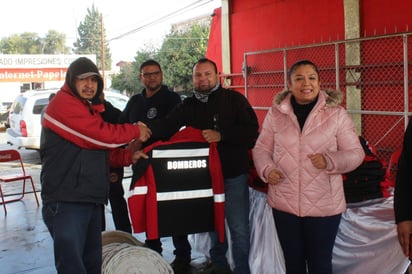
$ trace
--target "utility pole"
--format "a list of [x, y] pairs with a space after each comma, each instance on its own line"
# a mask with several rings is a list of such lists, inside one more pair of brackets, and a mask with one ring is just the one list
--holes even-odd
[[105, 82], [106, 82], [105, 75], [105, 58], [104, 41], [104, 31], [103, 20], [103, 16], [101, 13], [101, 66], [103, 81], [104, 87], [106, 87]]

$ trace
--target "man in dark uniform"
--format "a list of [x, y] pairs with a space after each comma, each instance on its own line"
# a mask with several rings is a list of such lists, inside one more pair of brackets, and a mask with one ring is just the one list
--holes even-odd
[[[109, 198], [110, 203], [112, 211], [113, 220], [116, 230], [132, 233], [130, 221], [128, 215], [128, 210], [127, 203], [123, 197], [124, 195], [124, 191], [122, 185], [122, 183], [124, 172], [123, 168], [110, 168], [109, 179], [110, 179]], [[115, 107], [108, 101], [104, 100], [104, 92], [101, 96], [101, 101], [103, 102], [105, 111], [101, 113], [101, 115], [104, 121], [114, 124], [118, 122], [121, 112], [122, 111]], [[105, 217], [103, 213], [103, 230], [105, 230]]]
[[[148, 60], [141, 64], [139, 77], [144, 86], [142, 92], [131, 97], [125, 109], [121, 114], [119, 120], [120, 123], [135, 123], [139, 121], [145, 123], [164, 117], [177, 105], [181, 102], [180, 96], [176, 93], [169, 90], [167, 86], [163, 84], [163, 75], [160, 64], [154, 60]], [[172, 265], [176, 272], [182, 272], [180, 266], [187, 267], [191, 259], [191, 248], [186, 235], [179, 237], [173, 237], [174, 246], [180, 246], [174, 252], [176, 258]], [[160, 253], [162, 252], [162, 247], [160, 239], [154, 240], [146, 240], [145, 242], [146, 246]], [[142, 145], [146, 146], [158, 140], [155, 139], [150, 139]]]
[[[225, 205], [225, 215], [231, 238], [234, 266], [234, 273], [250, 273], [250, 268], [248, 263], [250, 244], [249, 217], [249, 192], [248, 185], [249, 151], [254, 145], [258, 132], [259, 125], [255, 112], [245, 97], [239, 92], [224, 88], [220, 85], [218, 72], [216, 64], [211, 60], [203, 58], [196, 62], [193, 68], [193, 84], [194, 88], [192, 97], [187, 98], [165, 118], [146, 124], [152, 131], [152, 137], [164, 139], [175, 133], [183, 126], [200, 129], [205, 140], [210, 143], [217, 143], [224, 179]], [[228, 242], [219, 242], [216, 233], [211, 233], [212, 247], [210, 251], [213, 273], [232, 273], [226, 258]]]

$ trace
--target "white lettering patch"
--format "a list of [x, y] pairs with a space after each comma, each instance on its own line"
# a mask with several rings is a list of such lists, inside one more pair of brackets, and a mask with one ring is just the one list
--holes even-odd
[[187, 169], [202, 169], [207, 168], [207, 164], [206, 160], [183, 160], [181, 161], [167, 161], [167, 168], [168, 170]]

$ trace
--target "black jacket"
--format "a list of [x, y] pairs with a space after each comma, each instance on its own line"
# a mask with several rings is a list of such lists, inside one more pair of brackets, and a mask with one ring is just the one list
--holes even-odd
[[[124, 110], [120, 115], [119, 119], [119, 123], [135, 123], [139, 121], [146, 123], [161, 118], [165, 117], [173, 108], [181, 102], [180, 96], [176, 92], [170, 91], [166, 85], [162, 85], [161, 89], [152, 96], [148, 98], [146, 96], [146, 91], [147, 90], [143, 89], [142, 93], [132, 96], [126, 106]], [[153, 143], [157, 139], [151, 138], [143, 145], [147, 146], [149, 144]]]
[[398, 161], [398, 168], [396, 176], [396, 181], [394, 193], [394, 203], [395, 219], [396, 223], [407, 220], [412, 222], [412, 185], [411, 181], [412, 175], [412, 124], [410, 121], [405, 132], [404, 137], [403, 143], [402, 152]]
[[119, 118], [119, 123], [135, 123], [139, 121], [146, 123], [146, 122], [166, 116], [177, 104], [181, 102], [180, 96], [175, 92], [169, 90], [167, 86], [162, 85], [161, 89], [152, 96], [148, 98], [146, 96], [146, 92], [145, 88], [140, 94], [133, 95], [129, 100], [124, 110], [121, 114]]
[[[103, 103], [104, 105], [105, 111], [101, 113], [101, 115], [104, 121], [107, 122], [114, 124], [118, 123], [119, 118], [121, 113], [121, 111], [115, 107], [108, 101], [105, 100]], [[123, 167], [119, 168], [110, 168], [110, 173], [114, 172], [118, 174], [118, 178], [120, 182], [123, 177], [124, 173], [124, 171]]]
[[232, 178], [248, 172], [249, 166], [249, 160], [248, 151], [254, 146], [258, 131], [258, 121], [255, 113], [248, 101], [243, 95], [235, 91], [219, 87], [220, 88], [209, 95], [208, 102], [204, 103], [200, 101], [194, 96], [186, 98], [183, 103], [177, 106], [167, 117], [148, 124], [152, 131], [152, 138], [159, 139], [167, 139], [176, 132], [183, 126], [189, 126], [198, 129], [215, 129], [221, 133], [222, 139], [218, 144], [219, 153], [221, 160], [223, 173], [225, 178]]

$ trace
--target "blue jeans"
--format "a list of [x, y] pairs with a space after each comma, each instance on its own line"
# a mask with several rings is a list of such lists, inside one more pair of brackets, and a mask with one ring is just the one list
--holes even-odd
[[53, 239], [55, 263], [56, 268], [59, 274], [70, 274], [74, 273], [81, 274], [97, 274], [101, 273], [102, 259], [102, 246], [101, 235], [103, 208], [102, 204], [86, 203], [54, 202], [44, 204], [42, 210], [43, 219]]
[[299, 217], [295, 215], [273, 209], [273, 214], [280, 243], [284, 254], [286, 270], [287, 273], [300, 274], [312, 273], [319, 274], [332, 274], [332, 254], [335, 240], [341, 218], [341, 214], [325, 217]]
[[[250, 238], [249, 217], [249, 197], [248, 174], [243, 174], [237, 177], [224, 179], [225, 195], [225, 215], [230, 234], [231, 239], [233, 259], [235, 264], [234, 273], [237, 274], [243, 273], [250, 274], [249, 261]], [[228, 266], [226, 258], [226, 254], [228, 247], [227, 240], [223, 243], [219, 243], [217, 232], [211, 233], [212, 245], [210, 252], [212, 263], [218, 266], [224, 267]]]

